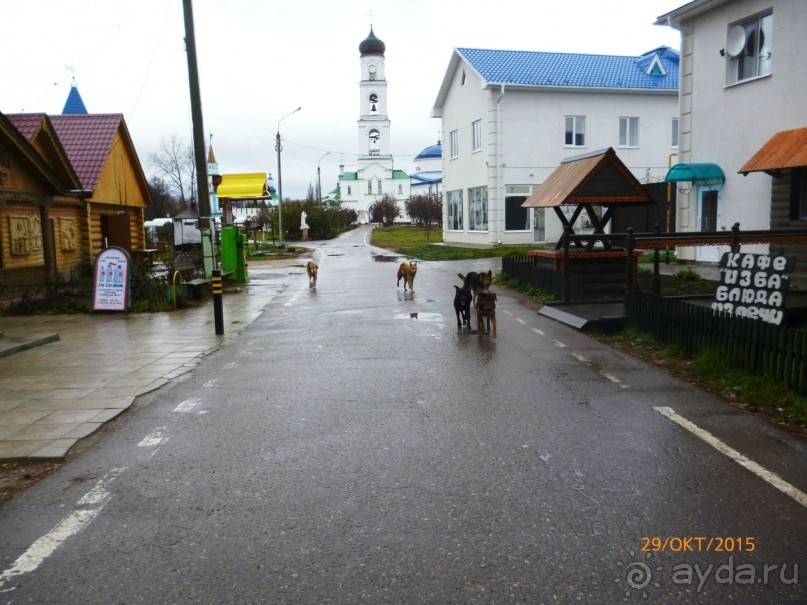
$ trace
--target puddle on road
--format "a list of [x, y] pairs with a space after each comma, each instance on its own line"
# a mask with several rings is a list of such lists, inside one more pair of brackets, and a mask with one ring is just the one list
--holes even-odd
[[388, 263], [403, 262], [400, 260], [404, 257], [385, 255], [372, 254], [372, 260], [376, 262], [390, 262]]
[[443, 321], [443, 313], [415, 312], [410, 312], [408, 313], [398, 313], [394, 315], [395, 319], [415, 319], [428, 322], [439, 322]]

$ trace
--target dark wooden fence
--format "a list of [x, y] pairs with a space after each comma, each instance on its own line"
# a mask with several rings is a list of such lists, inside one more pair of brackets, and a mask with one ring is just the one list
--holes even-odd
[[626, 316], [628, 324], [643, 332], [650, 334], [662, 342], [680, 346], [690, 355], [709, 349], [719, 349], [740, 368], [758, 375], [767, 375], [802, 394], [807, 393], [807, 338], [804, 332], [770, 324], [757, 320], [730, 316], [712, 311], [710, 307], [697, 305], [631, 289], [626, 292]]
[[502, 258], [502, 270], [507, 275], [551, 295], [560, 300], [583, 300], [584, 279], [579, 276], [536, 266], [532, 257], [528, 256], [514, 256]]

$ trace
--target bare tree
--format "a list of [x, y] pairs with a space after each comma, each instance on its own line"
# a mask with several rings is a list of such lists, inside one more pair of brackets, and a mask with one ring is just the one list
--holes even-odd
[[392, 225], [394, 219], [401, 215], [400, 209], [395, 198], [387, 193], [383, 197], [376, 201], [372, 207], [371, 221], [378, 222], [386, 226]]
[[147, 220], [165, 217], [176, 213], [179, 209], [179, 205], [166, 182], [162, 178], [154, 176], [150, 179], [148, 183], [152, 198], [152, 203], [145, 208], [145, 216]]
[[180, 204], [182, 208], [196, 207], [196, 168], [193, 147], [185, 144], [183, 140], [174, 134], [167, 140], [163, 139], [159, 151], [149, 154], [148, 158], [153, 167], [158, 171], [158, 177], [163, 177]]

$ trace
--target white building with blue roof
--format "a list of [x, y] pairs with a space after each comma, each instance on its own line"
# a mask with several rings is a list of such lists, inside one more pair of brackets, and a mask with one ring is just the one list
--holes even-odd
[[444, 241], [468, 245], [525, 244], [557, 241], [562, 231], [560, 221], [539, 208], [529, 209], [520, 206], [565, 158], [610, 147], [641, 182], [662, 182], [678, 143], [678, 99], [679, 53], [669, 47], [660, 47], [639, 56], [625, 56], [456, 48], [451, 58], [432, 110], [432, 117], [441, 118], [443, 141]]
[[411, 196], [423, 195], [430, 196], [440, 196], [442, 193], [442, 145], [439, 140], [436, 144], [428, 146], [419, 153], [414, 159], [415, 169], [410, 174], [410, 190]]

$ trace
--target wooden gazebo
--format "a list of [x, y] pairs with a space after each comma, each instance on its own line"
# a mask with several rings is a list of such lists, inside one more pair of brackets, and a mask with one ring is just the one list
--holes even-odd
[[[624, 290], [625, 263], [628, 253], [623, 249], [614, 248], [611, 241], [597, 238], [597, 234], [604, 234], [616, 208], [631, 205], [651, 204], [654, 200], [617, 156], [612, 147], [564, 160], [521, 206], [532, 208], [553, 208], [564, 228], [564, 237], [556, 243], [555, 250], [534, 250], [529, 252], [535, 264], [581, 276], [584, 280], [587, 296]], [[561, 251], [566, 236], [574, 235], [574, 224], [585, 211], [594, 230], [584, 243], [574, 240], [575, 250]], [[575, 207], [569, 218], [563, 211], [563, 207]], [[605, 209], [600, 215], [595, 210], [596, 205]], [[638, 250], [634, 255], [634, 261], [641, 254]]]

